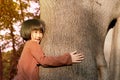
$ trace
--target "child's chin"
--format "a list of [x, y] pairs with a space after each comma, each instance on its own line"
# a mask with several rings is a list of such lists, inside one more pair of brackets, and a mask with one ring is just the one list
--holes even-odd
[[38, 40], [34, 40], [38, 43], [40, 43], [40, 41]]

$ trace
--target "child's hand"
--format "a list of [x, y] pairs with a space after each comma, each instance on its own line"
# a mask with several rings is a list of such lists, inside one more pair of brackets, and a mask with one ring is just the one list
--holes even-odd
[[77, 53], [77, 51], [72, 52], [70, 54], [72, 59], [72, 63], [76, 63], [80, 62], [84, 59], [84, 55], [81, 53]]

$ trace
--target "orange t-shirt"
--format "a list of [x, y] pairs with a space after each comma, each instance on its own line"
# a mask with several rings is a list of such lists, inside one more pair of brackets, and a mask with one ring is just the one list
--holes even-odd
[[13, 80], [39, 80], [39, 67], [36, 65], [39, 64], [46, 67], [49, 66], [57, 66], [55, 67], [60, 66], [67, 65], [71, 65], [72, 63], [71, 57], [69, 53], [67, 53], [63, 55], [54, 57], [52, 56], [45, 56], [45, 55], [42, 50], [42, 49], [38, 43], [34, 41], [31, 40], [27, 41], [25, 45], [20, 58], [17, 66], [18, 70], [17, 74]]

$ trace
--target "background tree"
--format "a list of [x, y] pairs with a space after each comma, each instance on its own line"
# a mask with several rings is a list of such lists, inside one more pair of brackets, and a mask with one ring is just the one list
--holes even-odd
[[0, 48], [0, 80], [2, 80], [3, 72], [2, 59], [1, 46]]
[[[3, 67], [2, 58], [1, 45], [0, 46], [0, 80], [2, 80], [3, 74]], [[0, 0], [0, 6], [3, 2], [3, 0]], [[1, 36], [0, 34], [0, 38], [1, 40]]]
[[[30, 12], [31, 3], [32, 4], [36, 2], [33, 0], [29, 1], [31, 0], [15, 0], [17, 1], [13, 0], [2, 0], [0, 2], [2, 1], [2, 4], [0, 6], [0, 34], [1, 38], [0, 39], [1, 43], [0, 45], [2, 50], [3, 56], [3, 62], [6, 62], [4, 63], [3, 63], [4, 69], [2, 70], [5, 70], [5, 73], [2, 73], [6, 75], [6, 77], [3, 77], [7, 79], [7, 80], [11, 80], [14, 76], [16, 73], [16, 65], [22, 48], [20, 47], [23, 43], [22, 39], [21, 39], [19, 34], [20, 24], [22, 22], [26, 19], [29, 18], [35, 18], [33, 17], [37, 18], [38, 17], [39, 19], [39, 8], [37, 5], [35, 12], [34, 10], [34, 14], [32, 11]], [[9, 52], [3, 52], [7, 50], [10, 49]], [[9, 54], [10, 55], [5, 55], [5, 54]], [[9, 56], [9, 58], [5, 57], [8, 56]], [[9, 68], [6, 68], [7, 67]]]

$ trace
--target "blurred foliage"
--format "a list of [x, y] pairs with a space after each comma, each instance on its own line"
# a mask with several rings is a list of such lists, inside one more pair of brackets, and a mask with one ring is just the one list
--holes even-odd
[[6, 79], [4, 78], [8, 79], [9, 77], [9, 75], [5, 75], [9, 73], [10, 63], [10, 57], [9, 56], [11, 55], [11, 51], [7, 52], [5, 54], [5, 51], [2, 55], [3, 57], [2, 56], [3, 64], [3, 68], [4, 66], [3, 71], [3, 73], [4, 71], [3, 76], [4, 74], [3, 79]]
[[16, 3], [11, 0], [12, 1], [6, 2], [2, 2], [4, 3], [0, 4], [0, 13], [1, 11], [0, 16], [0, 28], [2, 29], [9, 28], [9, 26], [11, 23], [12, 22], [13, 23], [19, 21], [17, 20], [21, 20], [22, 17], [21, 17], [16, 8], [17, 7], [20, 5]]
[[[13, 67], [13, 65], [12, 64], [15, 63], [16, 64], [20, 56], [23, 46], [23, 41], [20, 36], [20, 35], [15, 33], [16, 31], [15, 27], [16, 28], [19, 29], [20, 27], [20, 23], [22, 23], [25, 19], [30, 18], [38, 18], [39, 20], [40, 16], [40, 13], [39, 8], [35, 9], [37, 11], [35, 12], [34, 13], [29, 11], [28, 8], [32, 7], [30, 6], [30, 2], [34, 2], [39, 4], [38, 0], [0, 0], [0, 43], [1, 43], [0, 45], [2, 53], [2, 57], [3, 71], [3, 80], [11, 80], [11, 75], [10, 75], [11, 73], [10, 72]], [[16, 72], [16, 70], [15, 70], [13, 74], [14, 76]], [[9, 51], [5, 51], [6, 49], [10, 49]], [[16, 24], [17, 24], [17, 26], [13, 26]], [[13, 63], [11, 64], [11, 61], [13, 61]], [[15, 66], [14, 66], [15, 68], [17, 67]], [[10, 57], [13, 56], [15, 57]], [[11, 49], [12, 48], [12, 51]]]
[[[12, 51], [7, 51], [9, 52], [3, 52], [2, 55], [3, 67], [4, 67], [3, 70], [3, 79], [7, 80], [11, 77], [9, 75], [10, 69], [10, 65], [11, 67], [10, 62], [11, 59], [10, 56], [12, 53]], [[16, 56], [16, 60], [17, 58], [16, 62], [18, 62], [20, 56], [24, 45], [23, 43], [22, 46], [21, 44], [18, 51], [17, 49]], [[18, 67], [16, 66], [18, 65], [14, 66], [14, 67]], [[16, 71], [15, 72], [16, 74]]]

